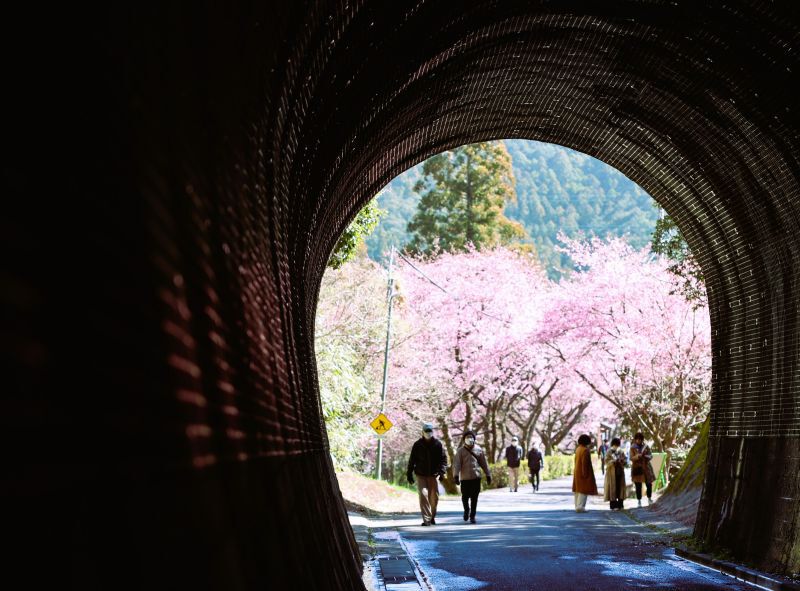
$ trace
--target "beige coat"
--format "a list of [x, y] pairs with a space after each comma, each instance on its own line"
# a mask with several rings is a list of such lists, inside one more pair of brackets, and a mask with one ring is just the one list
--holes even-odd
[[[626, 485], [624, 469], [626, 463], [627, 463], [624, 452], [617, 447], [612, 447], [607, 452], [605, 458], [605, 465], [606, 467], [604, 485], [604, 501], [609, 501], [618, 499], [624, 499], [626, 496]], [[616, 489], [616, 482], [617, 470], [622, 473], [621, 488], [618, 492]], [[617, 462], [618, 458], [622, 462]]]
[[591, 461], [591, 454], [588, 448], [580, 444], [575, 451], [575, 462], [574, 466], [572, 491], [589, 495], [597, 495], [598, 493], [595, 478]]
[[453, 473], [462, 480], [467, 480], [480, 479], [482, 476], [481, 468], [485, 474], [489, 474], [489, 468], [483, 451], [477, 443], [471, 448], [459, 447], [455, 455], [453, 463]]

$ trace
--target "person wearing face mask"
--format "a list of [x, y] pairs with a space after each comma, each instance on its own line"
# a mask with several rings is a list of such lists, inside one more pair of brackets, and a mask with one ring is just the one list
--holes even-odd
[[511, 443], [506, 449], [505, 454], [508, 470], [508, 476], [510, 492], [517, 492], [518, 488], [519, 470], [520, 464], [523, 457], [523, 451], [521, 446], [519, 446], [519, 441], [517, 437], [513, 435]]
[[482, 469], [487, 479], [487, 483], [491, 485], [491, 477], [487, 461], [484, 452], [475, 441], [475, 432], [467, 430], [464, 434], [463, 445], [457, 449], [454, 461], [453, 469], [455, 477], [455, 483], [461, 485], [461, 493], [464, 512], [463, 517], [464, 521], [469, 520], [472, 524], [476, 523], [476, 508], [481, 486]]
[[410, 484], [414, 484], [416, 478], [420, 507], [423, 519], [422, 526], [436, 525], [435, 520], [438, 502], [438, 492], [437, 477], [442, 480], [447, 468], [447, 458], [442, 443], [433, 436], [433, 425], [425, 422], [422, 429], [422, 437], [413, 444], [407, 470], [407, 479]]

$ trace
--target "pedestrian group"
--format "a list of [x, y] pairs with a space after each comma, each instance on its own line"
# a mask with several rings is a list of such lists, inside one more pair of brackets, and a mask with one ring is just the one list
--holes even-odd
[[[628, 455], [623, 448], [620, 438], [614, 437], [608, 445], [605, 437], [597, 450], [604, 479], [604, 500], [610, 503], [611, 510], [621, 510], [626, 496], [626, 481], [625, 470], [630, 466], [631, 479], [634, 484], [638, 506], [642, 507], [642, 489], [644, 484], [648, 503], [652, 503], [652, 484], [655, 480], [651, 450], [645, 443], [643, 433], [635, 433]], [[422, 526], [435, 526], [439, 492], [439, 482], [444, 480], [448, 467], [447, 457], [442, 442], [433, 435], [434, 429], [432, 423], [423, 423], [422, 435], [412, 446], [407, 471], [407, 478], [410, 484], [416, 484], [423, 521]], [[482, 477], [486, 477], [487, 485], [491, 485], [492, 479], [485, 451], [477, 444], [475, 431], [468, 430], [463, 433], [462, 442], [455, 453], [452, 469], [455, 485], [460, 485], [464, 521], [475, 524]], [[588, 496], [599, 495], [591, 458], [591, 437], [584, 433], [578, 438], [575, 452], [572, 488], [576, 513], [585, 512]], [[519, 472], [523, 456], [527, 459], [533, 493], [539, 490], [540, 472], [544, 467], [544, 457], [534, 444], [525, 457], [517, 436], [513, 436], [505, 454], [510, 492], [518, 492]]]

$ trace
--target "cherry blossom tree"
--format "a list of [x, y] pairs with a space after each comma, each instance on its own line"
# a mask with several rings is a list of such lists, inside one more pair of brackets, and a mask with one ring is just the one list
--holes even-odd
[[676, 284], [680, 279], [668, 271], [670, 262], [645, 250], [634, 250], [622, 239], [594, 240], [583, 242], [565, 240], [565, 249], [581, 270], [555, 289], [539, 337], [594, 394], [612, 406], [624, 427], [631, 431], [640, 430], [661, 451], [674, 452], [691, 444], [707, 414], [710, 391], [710, 323], [705, 301], [687, 301]]
[[[424, 422], [433, 422], [451, 458], [466, 429], [476, 430], [490, 460], [498, 461], [511, 435], [517, 435], [527, 450], [533, 441], [541, 442], [546, 453], [567, 450], [580, 432], [596, 433], [600, 423], [615, 424], [627, 436], [640, 429], [657, 450], [676, 452], [690, 445], [707, 413], [710, 388], [710, 327], [705, 300], [687, 301], [676, 285], [681, 279], [669, 271], [669, 261], [646, 250], [634, 250], [622, 239], [564, 242], [564, 249], [579, 269], [556, 284], [550, 282], [532, 256], [502, 248], [420, 258], [401, 257], [396, 273], [398, 295], [391, 347], [386, 413], [396, 426], [383, 438], [388, 470], [404, 461]], [[379, 405], [386, 313], [385, 270], [363, 259], [344, 264], [324, 281], [317, 318], [317, 347], [321, 388], [332, 451], [342, 463], [371, 469], [376, 438], [367, 426]], [[449, 474], [445, 486], [455, 490]]]
[[472, 428], [484, 433], [484, 443], [489, 457], [496, 457], [511, 409], [530, 414], [527, 384], [533, 383], [530, 368], [525, 372], [517, 365], [519, 359], [529, 355], [527, 340], [541, 317], [550, 283], [532, 256], [502, 248], [478, 252], [473, 250], [457, 254], [444, 253], [433, 259], [403, 259], [399, 281], [403, 296], [403, 316], [413, 336], [402, 355], [397, 355], [392, 369], [394, 398], [404, 400], [408, 412], [433, 414], [448, 452], [454, 452], [463, 431]]

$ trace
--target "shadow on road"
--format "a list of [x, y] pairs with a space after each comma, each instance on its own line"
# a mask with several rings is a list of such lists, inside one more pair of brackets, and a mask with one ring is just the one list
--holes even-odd
[[536, 493], [512, 493], [501, 490], [486, 491], [480, 495], [476, 524], [464, 523], [460, 498], [448, 497], [440, 502], [436, 527], [421, 527], [418, 514], [374, 523], [376, 535], [397, 535], [430, 586], [438, 591], [481, 589], [504, 590], [542, 589], [548, 590], [671, 589], [694, 591], [718, 589], [748, 589], [744, 584], [676, 557], [665, 539], [622, 513], [609, 511], [606, 504], [594, 497], [585, 513], [574, 512], [570, 480], [548, 482], [546, 489]]

